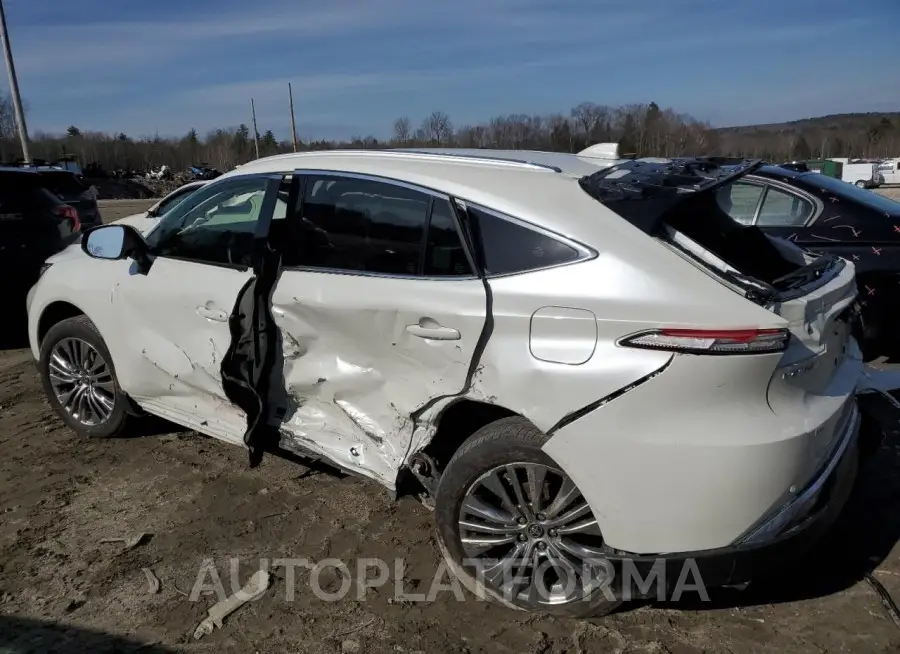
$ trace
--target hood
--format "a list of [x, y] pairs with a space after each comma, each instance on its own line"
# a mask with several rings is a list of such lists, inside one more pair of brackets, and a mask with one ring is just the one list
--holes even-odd
[[81, 240], [80, 238], [61, 251], [45, 259], [47, 264], [53, 264], [88, 256], [84, 254], [81, 248]]
[[131, 215], [112, 222], [111, 224], [117, 224], [130, 226], [134, 228], [144, 236], [158, 223], [159, 218], [147, 216], [145, 213]]

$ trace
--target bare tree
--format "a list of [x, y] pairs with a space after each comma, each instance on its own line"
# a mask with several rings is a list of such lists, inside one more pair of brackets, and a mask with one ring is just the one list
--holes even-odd
[[424, 121], [421, 128], [425, 135], [425, 139], [432, 145], [441, 146], [449, 145], [453, 135], [453, 128], [449, 116], [443, 112], [439, 111], [433, 111]]
[[[415, 130], [409, 117], [402, 117], [393, 122], [393, 134], [388, 143], [373, 136], [357, 136], [347, 141], [308, 140], [301, 148], [315, 150], [343, 147], [374, 148], [393, 146], [428, 146], [480, 148], [529, 149], [576, 152], [596, 142], [618, 141], [623, 153], [666, 157], [711, 154], [750, 156], [776, 161], [808, 156], [885, 157], [900, 155], [900, 114], [845, 114], [783, 124], [713, 129], [708, 123], [651, 102], [614, 108], [586, 101], [572, 108], [568, 113], [545, 116], [518, 114], [496, 116], [481, 124], [464, 126], [455, 132], [449, 115], [435, 110]], [[165, 164], [177, 171], [201, 160], [225, 171], [254, 157], [249, 128], [244, 124], [233, 129], [214, 129], [201, 138], [193, 129], [182, 138], [143, 137], [89, 132], [72, 125], [64, 134], [33, 133], [32, 156], [52, 161], [64, 154], [74, 154], [85, 164], [95, 163], [108, 170], [119, 168], [144, 169]], [[0, 95], [0, 160], [11, 161], [19, 156], [14, 114], [9, 96]], [[266, 155], [293, 150], [290, 141], [279, 141], [271, 130], [263, 129], [262, 145]]]
[[409, 118], [404, 116], [395, 120], [393, 126], [393, 141], [398, 145], [406, 145], [411, 140], [412, 134], [411, 122]]

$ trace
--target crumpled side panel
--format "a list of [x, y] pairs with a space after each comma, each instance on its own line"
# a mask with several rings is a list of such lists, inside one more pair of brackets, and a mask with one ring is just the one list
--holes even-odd
[[321, 309], [297, 302], [275, 305], [273, 315], [282, 335], [284, 382], [287, 410], [282, 420], [283, 445], [293, 440], [303, 448], [322, 454], [340, 464], [375, 478], [389, 486], [393, 486], [397, 472], [407, 452], [413, 427], [410, 415], [429, 400], [446, 392], [448, 385], [455, 393], [462, 390], [469, 361], [462, 347], [444, 342], [430, 342], [409, 334], [405, 328], [409, 320], [396, 311], [358, 311], [352, 316], [334, 308]]

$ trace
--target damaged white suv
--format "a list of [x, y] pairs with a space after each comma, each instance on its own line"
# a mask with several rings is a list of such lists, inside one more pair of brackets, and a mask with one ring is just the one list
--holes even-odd
[[578, 155], [492, 151], [330, 151], [276, 156], [252, 162], [206, 185], [168, 211], [145, 237], [128, 225], [106, 225], [87, 232], [82, 244], [50, 259], [28, 302], [30, 340], [50, 403], [67, 425], [88, 436], [117, 436], [135, 417], [147, 412], [250, 450], [252, 464], [265, 452], [288, 452], [318, 458], [398, 491], [414, 487], [434, 509], [440, 545], [455, 571], [470, 586], [515, 607], [572, 615], [600, 614], [635, 593], [630, 581], [660, 571], [653, 583], [669, 590], [690, 562], [708, 585], [744, 582], [755, 570], [812, 542], [841, 510], [857, 471], [862, 363], [852, 334], [855, 294], [853, 265], [839, 258], [813, 255], [732, 221], [717, 207], [716, 192], [758, 165], [704, 159], [612, 161], [616, 151], [596, 146]]

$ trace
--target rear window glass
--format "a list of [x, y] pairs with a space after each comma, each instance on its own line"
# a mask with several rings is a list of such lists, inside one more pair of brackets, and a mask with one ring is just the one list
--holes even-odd
[[480, 237], [484, 247], [486, 274], [507, 274], [528, 271], [571, 262], [578, 258], [579, 254], [578, 250], [552, 237], [475, 207], [469, 206], [468, 213], [474, 230]]
[[64, 172], [40, 172], [40, 176], [44, 183], [44, 186], [53, 193], [61, 197], [66, 197], [79, 196], [87, 190], [87, 186], [72, 173]]
[[14, 207], [18, 210], [24, 210], [33, 207], [36, 203], [45, 206], [52, 206], [60, 204], [60, 200], [44, 188], [42, 181], [38, 176], [28, 173], [16, 173], [0, 173], [0, 202], [7, 208]]

